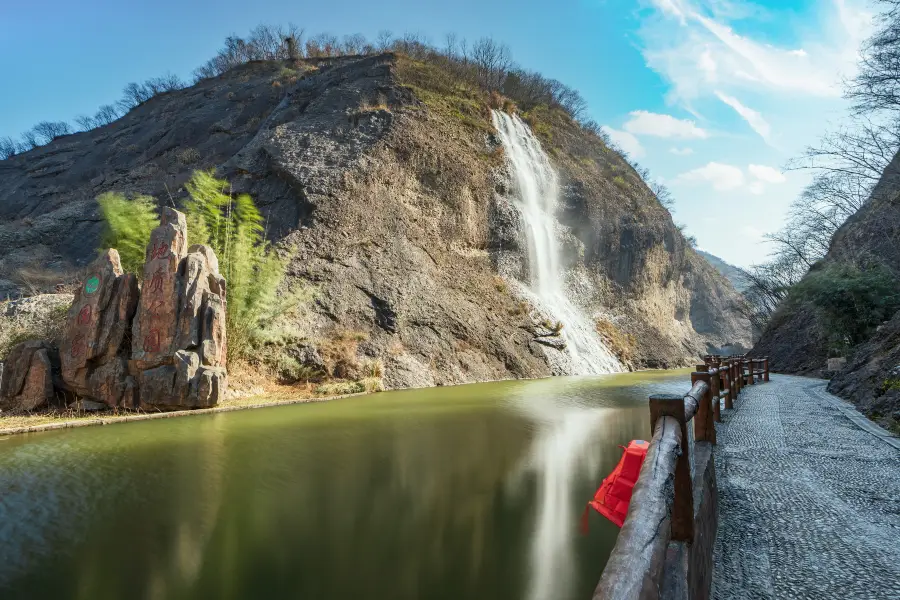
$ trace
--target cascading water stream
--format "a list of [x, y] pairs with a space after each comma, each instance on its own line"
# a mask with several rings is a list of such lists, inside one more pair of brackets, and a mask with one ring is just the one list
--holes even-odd
[[560, 246], [556, 231], [558, 225], [555, 217], [558, 200], [559, 187], [557, 174], [530, 128], [518, 117], [494, 110], [492, 117], [512, 169], [517, 191], [517, 201], [525, 226], [528, 245], [531, 281], [529, 290], [532, 302], [544, 313], [552, 316], [563, 324], [562, 335], [572, 362], [571, 375], [583, 375], [623, 372], [622, 364], [608, 350], [590, 322], [567, 296], [560, 264]]

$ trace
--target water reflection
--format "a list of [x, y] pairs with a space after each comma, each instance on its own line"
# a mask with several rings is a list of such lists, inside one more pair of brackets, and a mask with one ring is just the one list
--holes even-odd
[[0, 444], [0, 597], [40, 599], [314, 598], [324, 600], [362, 596], [379, 599], [452, 598], [532, 599], [589, 597], [615, 538], [615, 526], [593, 520], [591, 537], [577, 537], [578, 515], [602, 476], [619, 458], [618, 444], [646, 434], [646, 395], [683, 381], [684, 377], [646, 381], [631, 375], [617, 381], [556, 379], [393, 393], [341, 402], [57, 432], [9, 439]]

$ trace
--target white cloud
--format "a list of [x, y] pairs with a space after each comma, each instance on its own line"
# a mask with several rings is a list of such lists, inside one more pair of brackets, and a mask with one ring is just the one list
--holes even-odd
[[772, 167], [762, 165], [750, 164], [748, 167], [748, 171], [755, 177], [762, 182], [776, 184], [784, 183], [787, 179], [783, 173]]
[[688, 147], [683, 148], [673, 147], [668, 151], [671, 153], [678, 156], [687, 156], [693, 154], [694, 150]]
[[625, 123], [624, 129], [632, 134], [653, 136], [667, 138], [705, 139], [709, 135], [704, 129], [697, 127], [694, 121], [678, 119], [670, 115], [653, 113], [646, 111], [632, 111], [630, 115], [630, 120]]
[[626, 131], [617, 130], [607, 126], [602, 126], [603, 130], [614, 144], [634, 158], [639, 158], [645, 155], [645, 151], [639, 140], [633, 134]]
[[[801, 96], [840, 97], [842, 77], [852, 76], [857, 68], [859, 44], [872, 32], [872, 17], [863, 0], [834, 0], [815, 4], [806, 18], [814, 24], [804, 31], [812, 32], [785, 46], [772, 45], [770, 37], [746, 32], [765, 29], [766, 16], [748, 8], [742, 10], [735, 3], [707, 0], [652, 0], [658, 15], [645, 20], [641, 32], [647, 64], [673, 83], [672, 99], [684, 102], [713, 93], [713, 85], [719, 88], [738, 87], [755, 91], [776, 92]], [[741, 20], [742, 32], [738, 33], [729, 24], [729, 20]], [[672, 27], [672, 18], [679, 20], [682, 27]], [[762, 28], [750, 29], [754, 24], [762, 24]]]
[[764, 193], [765, 189], [765, 184], [761, 181], [755, 181], [750, 184], [748, 188], [750, 192], [755, 195], [760, 195]]
[[704, 75], [707, 81], [715, 81], [717, 73], [717, 64], [712, 54], [711, 50], [708, 46], [700, 55], [697, 60], [697, 66]]
[[751, 127], [755, 131], [767, 142], [771, 142], [771, 126], [760, 113], [743, 105], [740, 101], [717, 90], [715, 94], [721, 101], [735, 110]]
[[739, 168], [734, 166], [715, 162], [711, 162], [704, 166], [681, 174], [676, 179], [676, 181], [685, 182], [710, 182], [716, 191], [725, 191], [735, 189], [743, 186], [745, 180], [743, 171]]
[[652, 0], [653, 4], [657, 6], [661, 11], [669, 15], [676, 17], [684, 24], [685, 22], [685, 14], [681, 6], [680, 0]]

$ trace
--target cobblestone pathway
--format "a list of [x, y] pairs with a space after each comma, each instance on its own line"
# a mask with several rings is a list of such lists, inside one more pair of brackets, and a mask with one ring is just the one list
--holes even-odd
[[717, 428], [716, 468], [719, 492], [719, 527], [714, 557], [713, 599], [722, 600], [749, 599], [857, 599], [900, 600], [900, 450], [855, 424], [844, 412], [847, 405], [825, 391], [825, 382], [804, 378], [773, 375], [771, 383], [745, 388], [734, 410], [726, 413]]

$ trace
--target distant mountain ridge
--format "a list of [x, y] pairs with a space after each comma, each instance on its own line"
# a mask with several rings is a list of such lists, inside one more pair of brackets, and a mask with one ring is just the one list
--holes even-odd
[[702, 250], [696, 249], [697, 253], [703, 257], [715, 268], [732, 283], [733, 287], [739, 292], [742, 293], [749, 287], [749, 283], [746, 278], [742, 269], [733, 265], [714, 255]]

